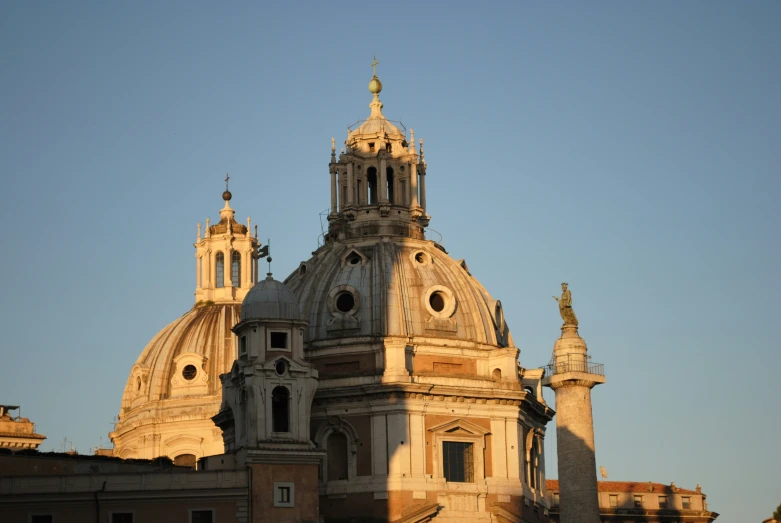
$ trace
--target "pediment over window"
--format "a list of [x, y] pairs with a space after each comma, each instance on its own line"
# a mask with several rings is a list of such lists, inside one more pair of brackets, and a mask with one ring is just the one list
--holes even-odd
[[467, 436], [483, 436], [491, 433], [490, 431], [474, 423], [464, 419], [459, 418], [430, 428], [427, 430], [430, 432]]
[[364, 254], [357, 249], [351, 249], [347, 252], [341, 256], [341, 267], [350, 266], [363, 266], [367, 264], [369, 260]]

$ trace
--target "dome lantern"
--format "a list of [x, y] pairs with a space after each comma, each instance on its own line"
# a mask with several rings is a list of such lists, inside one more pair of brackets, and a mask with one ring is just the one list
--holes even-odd
[[425, 183], [426, 165], [415, 149], [413, 131], [407, 138], [407, 130], [401, 122], [392, 122], [382, 114], [383, 105], [379, 97], [383, 87], [376, 73], [376, 67], [379, 63], [375, 58], [371, 65], [375, 71], [368, 87], [372, 94], [371, 111], [367, 119], [349, 127], [344, 151], [337, 158], [332, 141], [330, 170], [331, 180], [331, 207], [329, 213], [329, 231], [325, 238], [326, 242], [369, 236], [400, 236], [419, 239], [425, 239], [425, 230], [430, 218], [425, 211]]

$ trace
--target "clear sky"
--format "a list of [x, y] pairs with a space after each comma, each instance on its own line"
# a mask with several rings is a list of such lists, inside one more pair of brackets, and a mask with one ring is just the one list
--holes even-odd
[[[583, 336], [595, 361], [604, 363], [609, 381], [593, 391], [597, 460], [615, 480], [655, 481], [693, 488], [699, 481], [720, 521], [762, 521], [781, 501], [781, 389], [780, 304], [781, 148], [781, 2], [483, 2], [350, 3], [78, 2], [0, 2], [0, 217], [3, 223], [0, 403], [18, 404], [48, 438], [43, 449], [62, 450], [64, 437], [84, 454], [107, 439], [130, 368], [152, 335], [193, 306], [196, 223], [218, 218], [225, 172], [231, 173], [232, 204], [241, 223], [251, 214], [263, 238], [271, 237], [275, 275], [281, 280], [317, 247], [321, 211], [328, 207], [330, 137], [343, 142], [347, 126], [368, 116], [370, 63], [376, 53], [386, 117], [402, 121], [426, 141], [428, 213], [453, 258], [466, 258], [471, 271], [502, 304], [525, 367], [546, 365], [561, 324], [553, 296], [569, 281]], [[547, 475], [556, 478], [555, 421], [546, 437]]]

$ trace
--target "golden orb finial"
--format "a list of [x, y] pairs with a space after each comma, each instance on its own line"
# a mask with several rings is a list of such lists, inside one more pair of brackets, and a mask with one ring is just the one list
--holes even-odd
[[372, 64], [370, 64], [374, 71], [374, 75], [370, 82], [368, 87], [370, 92], [375, 95], [380, 93], [382, 89], [382, 85], [380, 81], [376, 75], [376, 66], [380, 63], [376, 60], [376, 56], [375, 54]]

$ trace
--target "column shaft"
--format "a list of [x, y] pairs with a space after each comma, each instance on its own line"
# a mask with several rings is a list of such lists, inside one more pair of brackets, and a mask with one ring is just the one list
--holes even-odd
[[411, 196], [410, 203], [410, 207], [413, 208], [418, 207], [418, 183], [417, 166], [414, 162], [411, 166], [410, 185]]
[[354, 199], [355, 189], [353, 169], [353, 164], [348, 162], [347, 169], [347, 185], [348, 183], [347, 192], [348, 197], [347, 206], [354, 206]]
[[333, 214], [337, 212], [337, 183], [336, 172], [334, 168], [332, 168], [331, 173], [331, 208], [330, 213]]

